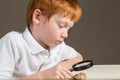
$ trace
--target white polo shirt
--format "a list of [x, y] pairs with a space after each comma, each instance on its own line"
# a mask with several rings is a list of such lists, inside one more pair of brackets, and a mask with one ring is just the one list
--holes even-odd
[[61, 61], [67, 59], [75, 58], [77, 56], [77, 52], [71, 47], [67, 45], [63, 42], [63, 43], [59, 45], [54, 48], [53, 48], [49, 51], [45, 49], [39, 44], [37, 42], [32, 36], [27, 27], [23, 33], [17, 32], [14, 31], [10, 32], [0, 39], [0, 79], [14, 79], [27, 76], [35, 73], [49, 68], [52, 67]]

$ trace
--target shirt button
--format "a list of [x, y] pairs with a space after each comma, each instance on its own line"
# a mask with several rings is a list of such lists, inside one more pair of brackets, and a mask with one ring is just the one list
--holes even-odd
[[49, 51], [45, 50], [41, 52], [43, 54], [47, 54], [48, 52]]

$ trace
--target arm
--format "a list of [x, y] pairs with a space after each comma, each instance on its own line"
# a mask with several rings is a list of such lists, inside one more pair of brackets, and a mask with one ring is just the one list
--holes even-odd
[[2, 80], [7, 79], [11, 79], [12, 77], [12, 75], [14, 71], [14, 66], [15, 62], [14, 58], [13, 49], [12, 50], [13, 46], [10, 44], [12, 44], [11, 41], [12, 40], [8, 37], [6, 36], [0, 39], [0, 79]]
[[71, 77], [74, 75], [70, 72], [69, 68], [70, 69], [72, 65], [78, 62], [83, 60], [82, 56], [79, 54], [78, 54], [76, 58], [63, 61], [59, 63], [55, 66], [49, 69], [36, 73], [32, 75], [28, 76], [25, 77], [20, 79], [20, 80], [33, 79], [39, 79], [37, 80], [41, 79], [39, 80], [45, 80], [49, 79], [54, 80], [62, 80], [66, 78], [67, 77]]
[[35, 73], [35, 74], [24, 77], [19, 79], [20, 80], [63, 80], [69, 76], [69, 77], [73, 77], [73, 74], [68, 70], [70, 69], [68, 69], [63, 66], [59, 64], [60, 65], [57, 65], [49, 69], [39, 72]]
[[76, 58], [64, 60], [65, 61], [60, 62], [60, 64], [65, 66], [70, 69], [72, 66], [73, 65], [78, 62], [83, 61], [83, 59], [82, 55], [81, 55], [78, 53]]

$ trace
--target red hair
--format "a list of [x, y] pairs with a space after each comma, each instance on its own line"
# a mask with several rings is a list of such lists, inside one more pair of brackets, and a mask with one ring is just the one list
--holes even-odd
[[32, 25], [32, 16], [35, 9], [40, 9], [41, 10], [43, 15], [47, 17], [48, 19], [53, 15], [57, 13], [59, 13], [65, 16], [65, 17], [68, 16], [71, 20], [72, 21], [77, 22], [79, 19], [81, 15], [81, 8], [78, 2], [76, 1], [78, 0], [30, 0], [30, 2], [29, 3], [26, 12], [27, 10], [26, 15], [26, 21], [28, 26], [30, 26], [31, 23]]

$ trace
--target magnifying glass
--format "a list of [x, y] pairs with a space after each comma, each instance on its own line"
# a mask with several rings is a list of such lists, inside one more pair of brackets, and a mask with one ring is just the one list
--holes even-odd
[[87, 69], [93, 66], [93, 61], [91, 60], [87, 60], [79, 62], [75, 64], [74, 64], [70, 70], [71, 72], [74, 71], [79, 71]]

